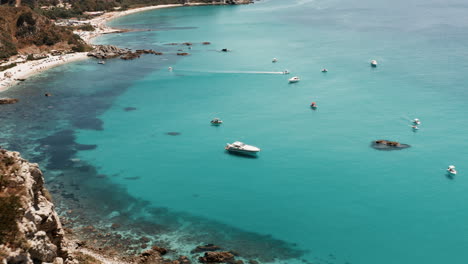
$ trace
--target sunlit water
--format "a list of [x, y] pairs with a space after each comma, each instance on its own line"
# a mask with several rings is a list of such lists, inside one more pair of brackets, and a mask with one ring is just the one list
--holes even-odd
[[[123, 47], [152, 49], [164, 52], [163, 56], [145, 55], [134, 61], [109, 60], [104, 66], [90, 60], [59, 67], [3, 94], [20, 98], [20, 104], [2, 107], [3, 140], [10, 149], [20, 150], [48, 166], [52, 176], [65, 167], [74, 166], [71, 157], [93, 166], [99, 175], [107, 175], [106, 181], [88, 179], [87, 183], [107, 190], [105, 201], [114, 198], [113, 187], [125, 192], [128, 197], [149, 201], [143, 206], [168, 209], [171, 218], [182, 223], [175, 229], [192, 233], [190, 243], [229, 243], [261, 248], [260, 244], [274, 243], [278, 259], [296, 258], [318, 263], [392, 264], [397, 263], [465, 263], [468, 259], [467, 189], [468, 117], [465, 103], [468, 98], [467, 81], [468, 5], [460, 1], [294, 1], [270, 0], [247, 6], [225, 7], [189, 7], [151, 11], [121, 18], [112, 22], [112, 26], [134, 29], [152, 29], [102, 37], [97, 41]], [[263, 148], [257, 159], [230, 155], [224, 151], [224, 144], [238, 140]], [[370, 147], [371, 140], [388, 139], [410, 144], [412, 148], [396, 151], [379, 151]], [[447, 176], [444, 169], [451, 164], [456, 165], [459, 173], [454, 179]], [[69, 145], [74, 140], [76, 134], [76, 143], [97, 146], [61, 148], [64, 137]], [[419, 131], [413, 132], [409, 123], [414, 117], [423, 120]], [[219, 127], [210, 126], [209, 120], [218, 116], [225, 122]], [[161, 222], [158, 214], [142, 215], [149, 221]], [[173, 43], [192, 42], [194, 47], [163, 45]], [[288, 77], [301, 77], [300, 83], [288, 84]], [[135, 210], [130, 202], [116, 211]], [[178, 49], [192, 54], [186, 57], [175, 56]], [[379, 62], [377, 69], [369, 66], [371, 58]], [[52, 140], [43, 138], [67, 129]], [[319, 105], [315, 112], [309, 105], [313, 100]], [[286, 69], [292, 71], [290, 75], [275, 74]], [[182, 240], [172, 246], [187, 248]], [[52, 158], [43, 158], [47, 151], [53, 152]], [[54, 97], [42, 97], [51, 90]], [[219, 52], [226, 47], [232, 52]], [[271, 63], [273, 56], [280, 61]]]

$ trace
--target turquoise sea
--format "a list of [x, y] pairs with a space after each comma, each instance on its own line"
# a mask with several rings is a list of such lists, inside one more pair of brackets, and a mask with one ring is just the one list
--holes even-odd
[[[125, 222], [130, 233], [142, 223], [155, 227], [148, 235], [154, 243], [164, 243], [180, 252], [188, 252], [200, 243], [214, 243], [237, 251], [245, 260], [256, 259], [264, 263], [337, 263], [370, 264], [439, 263], [468, 264], [468, 207], [465, 203], [468, 196], [468, 112], [465, 107], [468, 99], [468, 4], [461, 0], [360, 1], [330, 0], [261, 0], [252, 5], [188, 7], [149, 11], [120, 18], [110, 22], [111, 26], [138, 30], [132, 32], [102, 36], [95, 42], [137, 49], [152, 49], [164, 52], [163, 56], [147, 55], [132, 61], [114, 59], [101, 66], [91, 59], [54, 68], [0, 94], [20, 98], [20, 104], [1, 106], [0, 146], [19, 151], [43, 167], [52, 190], [64, 197], [59, 207], [70, 208], [79, 200], [85, 208], [92, 208], [100, 223]], [[237, 140], [260, 147], [258, 158], [229, 155], [224, 150], [224, 144]], [[411, 148], [392, 151], [377, 151], [369, 145], [376, 139], [388, 139], [410, 144]], [[449, 178], [445, 170], [449, 164], [457, 165], [458, 175]], [[414, 133], [410, 126], [412, 118], [422, 119], [420, 130]], [[225, 123], [218, 127], [211, 126], [209, 120], [219, 116]], [[191, 41], [193, 47], [165, 45]], [[288, 84], [288, 78], [301, 77], [300, 83]], [[174, 55], [179, 49], [192, 55], [183, 57]], [[379, 62], [378, 68], [370, 68], [372, 58]], [[290, 75], [275, 74], [286, 69], [292, 71]], [[309, 106], [313, 100], [319, 108], [314, 111]], [[220, 52], [224, 47], [232, 51]], [[50, 91], [54, 96], [44, 97]]]

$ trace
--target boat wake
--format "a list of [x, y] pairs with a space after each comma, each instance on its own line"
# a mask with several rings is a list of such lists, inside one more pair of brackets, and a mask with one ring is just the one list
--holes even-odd
[[230, 74], [285, 74], [285, 72], [278, 72], [260, 71], [205, 71], [187, 70], [182, 70], [178, 69], [177, 72], [188, 72], [207, 73], [211, 73]]

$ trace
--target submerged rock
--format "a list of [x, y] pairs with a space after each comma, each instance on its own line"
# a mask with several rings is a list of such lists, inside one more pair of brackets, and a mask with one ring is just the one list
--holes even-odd
[[165, 134], [173, 136], [177, 136], [181, 134], [180, 132], [168, 132]]
[[376, 140], [371, 143], [371, 145], [374, 149], [381, 150], [398, 150], [408, 148], [411, 146], [407, 144], [403, 144], [395, 141], [383, 140]]
[[138, 109], [135, 107], [126, 107], [125, 106], [124, 111], [128, 111], [126, 112], [130, 111], [134, 111]]
[[12, 98], [0, 98], [0, 104], [13, 104], [18, 102], [19, 100], [20, 99]]
[[124, 179], [129, 180], [137, 180], [141, 178], [138, 176], [131, 176], [129, 177], [124, 177]]
[[223, 249], [222, 248], [216, 245], [212, 244], [205, 244], [207, 245], [198, 246], [190, 252], [193, 253], [191, 254], [196, 253], [211, 251], [215, 251]]

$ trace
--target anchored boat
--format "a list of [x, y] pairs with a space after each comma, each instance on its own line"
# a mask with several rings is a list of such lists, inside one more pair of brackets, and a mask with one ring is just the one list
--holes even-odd
[[455, 167], [454, 165], [450, 165], [447, 169], [447, 170], [449, 174], [456, 175], [457, 173], [456, 169], [455, 171]]
[[289, 79], [289, 83], [295, 83], [300, 81], [300, 78], [296, 76], [294, 77], [293, 77]]
[[257, 147], [250, 145], [248, 145], [242, 142], [237, 141], [232, 143], [227, 143], [225, 150], [226, 150], [233, 153], [243, 154], [252, 155], [256, 155], [261, 149]]
[[223, 121], [222, 120], [218, 118], [213, 118], [215, 119], [211, 120], [211, 124], [214, 125], [219, 125], [223, 123]]

